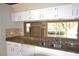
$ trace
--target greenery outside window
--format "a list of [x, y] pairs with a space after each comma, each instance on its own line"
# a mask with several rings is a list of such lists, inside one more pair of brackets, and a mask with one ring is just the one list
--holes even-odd
[[76, 22], [48, 22], [47, 25], [48, 33], [48, 37], [58, 37], [69, 38], [73, 38], [77, 39], [77, 35], [78, 35], [77, 31], [78, 27], [78, 22], [74, 21]]

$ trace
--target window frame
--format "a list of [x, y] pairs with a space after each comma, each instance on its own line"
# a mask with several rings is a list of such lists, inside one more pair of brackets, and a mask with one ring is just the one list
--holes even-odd
[[[48, 36], [48, 27], [47, 27], [47, 37], [53, 37], [53, 38], [62, 38], [63, 39], [65, 38], [65, 39], [79, 39], [79, 20], [78, 19], [75, 19], [75, 20], [53, 20], [53, 21], [48, 21], [47, 24], [49, 23], [58, 23], [58, 22], [78, 22], [78, 28], [77, 28], [77, 38], [68, 38], [68, 37], [57, 37], [57, 36]], [[49, 26], [47, 25], [47, 26]]]

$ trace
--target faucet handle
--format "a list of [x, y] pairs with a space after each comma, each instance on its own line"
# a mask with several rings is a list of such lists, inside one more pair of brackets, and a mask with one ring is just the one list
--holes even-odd
[[44, 46], [45, 46], [45, 42], [42, 42], [41, 45]]

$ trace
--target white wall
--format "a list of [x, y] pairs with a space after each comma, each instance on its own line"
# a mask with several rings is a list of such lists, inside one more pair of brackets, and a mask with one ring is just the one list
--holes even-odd
[[8, 28], [18, 27], [23, 29], [23, 22], [15, 22], [11, 21], [11, 11], [12, 13], [11, 9], [12, 10], [10, 6], [5, 4], [0, 4], [0, 55], [6, 55], [6, 46], [5, 42], [6, 38], [5, 34], [5, 30]]

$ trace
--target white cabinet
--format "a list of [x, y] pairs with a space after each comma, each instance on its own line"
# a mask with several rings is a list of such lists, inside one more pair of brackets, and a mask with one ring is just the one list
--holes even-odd
[[21, 19], [20, 13], [19, 12], [16, 12], [12, 13], [11, 17], [12, 15], [12, 21], [20, 21]]
[[31, 10], [30, 13], [30, 19], [34, 21], [38, 21], [40, 19], [41, 15], [40, 16], [41, 9], [34, 9], [36, 10]]
[[21, 56], [21, 44], [13, 42], [6, 41], [8, 42], [6, 42], [7, 50], [7, 55], [10, 56]]
[[35, 46], [30, 45], [26, 44], [22, 44], [13, 42], [8, 41], [6, 42], [7, 50], [7, 55], [10, 56], [34, 56], [35, 48]]
[[53, 57], [53, 54], [50, 54], [54, 52], [49, 52], [51, 51], [46, 48], [36, 46], [35, 49], [35, 56], [48, 56], [52, 55]]
[[35, 55], [38, 56], [57, 56], [62, 54], [63, 55], [60, 51], [53, 49], [52, 49], [41, 47], [36, 46], [35, 49]]
[[6, 42], [7, 50], [7, 55], [10, 56], [79, 56], [79, 54], [69, 52], [57, 50], [56, 49], [52, 49], [41, 47], [31, 45], [27, 44], [22, 44], [8, 41]]
[[46, 48], [36, 46], [35, 49], [35, 55], [38, 56], [79, 56], [79, 54], [68, 52], [59, 50]]
[[19, 12], [16, 12], [12, 13], [12, 20], [15, 21], [29, 21], [30, 17], [30, 11], [23, 11]]
[[22, 55], [25, 56], [34, 56], [35, 50], [35, 46], [30, 45], [26, 44], [22, 44]]
[[54, 20], [61, 19], [71, 19], [72, 15], [72, 4], [67, 4], [69, 5], [62, 5], [54, 7], [45, 8], [41, 9], [42, 11], [41, 10], [42, 15], [41, 13], [42, 17], [41, 19], [46, 19], [51, 20], [56, 19]]
[[30, 19], [30, 11], [24, 11], [20, 13], [21, 17], [21, 21], [29, 21]]
[[30, 18], [34, 21], [38, 21], [39, 20], [43, 21], [44, 20], [49, 20], [47, 19], [51, 20], [49, 19], [55, 19], [55, 11], [53, 7], [48, 7], [50, 8], [45, 8], [33, 10], [31, 10], [31, 12], [30, 16], [31, 14]]
[[46, 18], [46, 20], [55, 19], [56, 18], [55, 15], [56, 12], [54, 8], [52, 7], [48, 7], [50, 8], [45, 8], [41, 9], [41, 19], [45, 20]]
[[48, 20], [53, 19], [57, 18], [55, 17], [55, 13], [56, 13], [54, 8], [52, 7], [48, 7], [50, 8], [44, 8], [40, 9], [30, 10], [30, 14], [29, 15], [30, 19], [29, 20], [33, 21], [37, 21], [41, 20], [42, 21], [46, 20], [50, 19]]
[[66, 5], [62, 5], [53, 7], [44, 8], [32, 10], [25, 11], [17, 12], [12, 13], [12, 19], [15, 21], [37, 21], [42, 20], [40, 21], [47, 20], [52, 20], [65, 19], [69, 19], [78, 18], [79, 16], [79, 4], [64, 4]]
[[73, 14], [73, 18], [79, 18], [79, 3], [74, 3], [73, 5], [72, 3], [72, 8]]
[[60, 19], [58, 18], [63, 19], [71, 19], [72, 15], [72, 5], [70, 4], [66, 5], [64, 5], [58, 6], [56, 7], [57, 11], [56, 19], [57, 18]]

